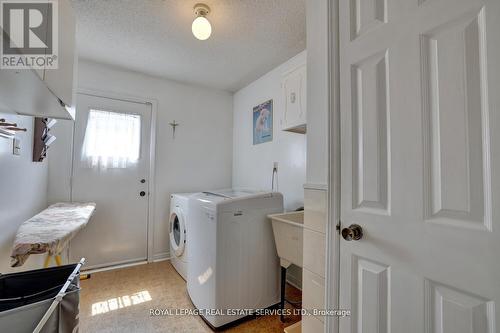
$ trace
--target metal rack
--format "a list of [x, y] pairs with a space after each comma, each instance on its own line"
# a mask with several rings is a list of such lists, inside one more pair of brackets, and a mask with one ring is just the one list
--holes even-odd
[[33, 148], [33, 162], [42, 162], [46, 158], [49, 147], [55, 140], [57, 138], [49, 133], [52, 126], [58, 122], [54, 119], [36, 117], [34, 125]]
[[17, 123], [13, 123], [9, 122], [5, 119], [0, 119], [0, 137], [11, 138], [15, 136], [15, 133], [21, 131], [26, 133], [27, 129], [18, 127]]

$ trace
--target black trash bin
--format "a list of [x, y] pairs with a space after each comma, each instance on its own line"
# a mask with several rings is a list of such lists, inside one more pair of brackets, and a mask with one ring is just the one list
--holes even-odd
[[80, 280], [80, 269], [84, 262], [83, 258], [80, 263], [10, 274], [0, 275], [0, 332], [25, 333], [39, 332], [48, 333], [55, 333], [78, 332]]

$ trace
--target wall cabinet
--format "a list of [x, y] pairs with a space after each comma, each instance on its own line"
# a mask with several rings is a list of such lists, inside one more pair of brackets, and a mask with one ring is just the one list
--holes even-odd
[[58, 61], [58, 69], [45, 69], [44, 74], [44, 80], [49, 89], [67, 106], [73, 106], [74, 76], [74, 67], [76, 66], [75, 49], [76, 18], [72, 7], [69, 0], [58, 0], [58, 7], [59, 26], [58, 39], [59, 50]]
[[283, 74], [282, 87], [284, 100], [283, 108], [284, 106], [283, 118], [281, 122], [282, 126], [282, 130], [300, 133], [306, 133], [307, 115], [307, 94], [306, 89], [307, 85], [306, 76], [306, 64]]
[[0, 69], [0, 112], [5, 113], [14, 113], [39, 117], [67, 119], [73, 119], [71, 115], [67, 110], [51, 92], [37, 74], [32, 70], [24, 70]]
[[[58, 69], [43, 68], [21, 69], [17, 70], [0, 68], [0, 111], [42, 117], [66, 119], [74, 119], [74, 111], [76, 80], [75, 72], [77, 63], [76, 59], [75, 44], [76, 21], [74, 11], [69, 0], [59, 0], [53, 3], [57, 5], [58, 19], [57, 25], [58, 37]], [[1, 39], [10, 37], [0, 31]], [[47, 3], [46, 11], [49, 8]]]

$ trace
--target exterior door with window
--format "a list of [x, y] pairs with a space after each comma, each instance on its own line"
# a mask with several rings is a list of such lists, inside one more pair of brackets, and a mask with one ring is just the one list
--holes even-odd
[[[341, 172], [341, 220], [344, 239], [340, 239], [340, 307], [352, 309], [352, 317], [339, 319], [341, 332], [448, 333], [496, 333], [500, 323], [500, 5], [499, 0], [340, 0]], [[359, 225], [364, 233], [357, 242], [359, 234], [353, 224]]]
[[147, 245], [150, 156], [151, 105], [78, 93], [74, 138], [72, 193], [72, 200], [79, 202], [91, 201], [97, 204], [95, 214], [88, 225], [71, 242], [70, 255], [72, 262], [84, 256], [87, 260], [87, 268], [108, 266], [147, 260]]

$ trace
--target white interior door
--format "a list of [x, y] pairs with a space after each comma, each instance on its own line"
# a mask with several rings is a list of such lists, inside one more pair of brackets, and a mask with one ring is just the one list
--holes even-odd
[[[75, 124], [73, 164], [72, 201], [96, 201], [96, 212], [88, 225], [71, 242], [70, 255], [72, 262], [84, 256], [87, 260], [86, 268], [107, 266], [145, 260], [147, 256], [147, 246], [150, 150], [151, 105], [83, 94], [78, 94]], [[138, 145], [138, 156], [125, 164], [118, 154], [126, 155], [135, 151], [126, 149]], [[88, 115], [94, 111], [101, 112], [111, 117], [101, 120], [105, 123], [92, 123], [96, 120]], [[130, 125], [129, 120], [135, 126], [139, 120], [139, 131], [124, 132]], [[98, 151], [89, 153], [86, 141], [92, 138], [96, 140], [92, 149]], [[89, 155], [99, 155], [102, 160], [88, 160]], [[130, 138], [139, 135], [140, 142], [135, 141], [131, 143]], [[91, 163], [105, 160], [107, 154], [108, 164]], [[104, 131], [99, 131], [99, 126], [110, 126]], [[108, 162], [113, 158], [117, 159], [118, 163]], [[114, 147], [106, 147], [114, 143]], [[104, 151], [104, 147], [111, 148]]]
[[340, 332], [400, 332], [494, 333], [500, 319], [500, 23], [500, 0], [340, 0], [341, 164], [341, 228], [357, 223], [364, 231], [360, 241], [340, 240], [340, 307], [353, 310], [350, 318], [340, 319]]

